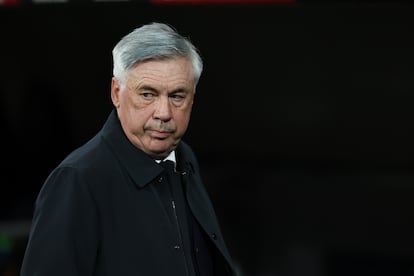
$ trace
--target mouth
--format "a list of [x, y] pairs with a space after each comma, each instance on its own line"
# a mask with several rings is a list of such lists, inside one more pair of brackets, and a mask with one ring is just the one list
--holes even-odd
[[162, 139], [160, 140], [168, 138], [171, 134], [173, 132], [167, 131], [151, 130], [150, 129], [151, 136], [156, 139]]

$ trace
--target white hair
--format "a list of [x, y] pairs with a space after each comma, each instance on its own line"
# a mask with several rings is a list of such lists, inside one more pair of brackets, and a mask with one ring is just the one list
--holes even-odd
[[148, 60], [159, 60], [173, 58], [178, 56], [186, 58], [191, 62], [193, 68], [194, 82], [196, 86], [203, 70], [203, 62], [197, 49], [188, 38], [182, 36], [174, 29], [166, 24], [154, 22], [135, 29], [120, 40], [113, 49], [113, 76], [121, 82], [122, 87], [125, 83], [126, 74], [130, 68], [139, 63]]

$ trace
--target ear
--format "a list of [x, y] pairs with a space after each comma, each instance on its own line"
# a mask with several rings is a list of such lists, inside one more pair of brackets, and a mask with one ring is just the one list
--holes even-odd
[[119, 108], [120, 105], [119, 94], [121, 91], [121, 84], [119, 80], [114, 77], [112, 77], [111, 86], [111, 97], [113, 104], [116, 108]]

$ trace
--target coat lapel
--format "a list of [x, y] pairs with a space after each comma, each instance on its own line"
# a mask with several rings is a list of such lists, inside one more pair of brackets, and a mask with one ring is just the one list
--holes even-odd
[[225, 258], [230, 265], [231, 259], [223, 238], [215, 213], [215, 211], [199, 175], [195, 170], [195, 165], [188, 161], [183, 164], [183, 172], [182, 181], [186, 188], [187, 200], [191, 211], [203, 229]]

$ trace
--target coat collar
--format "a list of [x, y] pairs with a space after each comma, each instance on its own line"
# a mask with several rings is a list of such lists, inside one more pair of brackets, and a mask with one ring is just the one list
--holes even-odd
[[126, 169], [128, 173], [135, 183], [141, 188], [148, 184], [158, 176], [163, 170], [162, 166], [156, 163], [152, 158], [136, 147], [129, 141], [124, 133], [117, 115], [116, 111], [112, 110], [102, 129], [102, 133], [103, 139], [107, 142], [119, 161]]
[[[117, 115], [116, 110], [112, 110], [105, 123], [102, 129], [102, 133], [103, 139], [107, 142], [119, 161], [126, 169], [131, 178], [132, 178], [138, 187], [142, 188], [158, 177], [161, 172], [165, 169], [153, 159], [131, 143], [124, 133]], [[177, 169], [189, 174], [194, 171], [194, 167], [182, 151], [181, 141], [176, 150]]]

